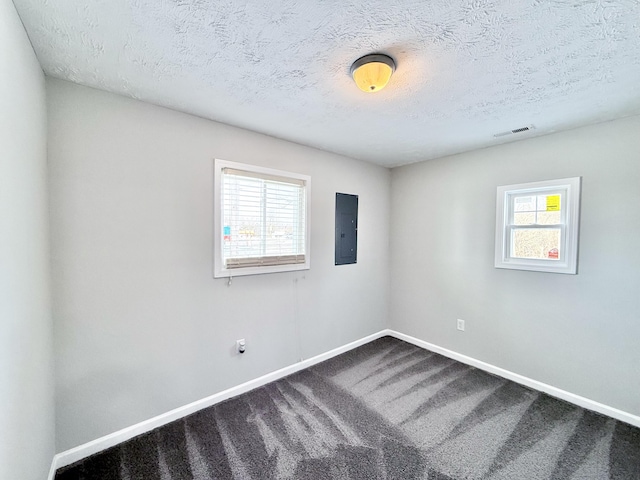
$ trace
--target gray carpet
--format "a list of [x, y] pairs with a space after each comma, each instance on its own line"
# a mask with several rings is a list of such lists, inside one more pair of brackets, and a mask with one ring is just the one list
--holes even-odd
[[55, 480], [297, 479], [401, 479], [406, 480], [499, 479], [593, 479], [640, 480], [640, 430], [414, 346], [390, 337], [384, 337], [340, 356], [157, 429], [58, 471]]

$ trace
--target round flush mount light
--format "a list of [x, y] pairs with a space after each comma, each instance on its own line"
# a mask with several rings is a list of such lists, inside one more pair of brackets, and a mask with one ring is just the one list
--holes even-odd
[[383, 54], [371, 54], [362, 57], [355, 61], [351, 68], [351, 74], [357, 86], [363, 91], [369, 93], [373, 93], [382, 89], [386, 86], [395, 70], [395, 61], [390, 57]]

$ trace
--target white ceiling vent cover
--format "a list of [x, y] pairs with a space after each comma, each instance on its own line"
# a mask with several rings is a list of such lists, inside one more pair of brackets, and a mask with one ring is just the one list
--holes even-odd
[[535, 129], [535, 125], [529, 125], [522, 127], [518, 128], [508, 131], [495, 134], [494, 135], [495, 138], [526, 132]]

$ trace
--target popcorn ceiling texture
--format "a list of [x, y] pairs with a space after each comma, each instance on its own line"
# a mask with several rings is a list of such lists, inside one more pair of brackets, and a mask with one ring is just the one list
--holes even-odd
[[[234, 0], [96, 0], [92, 1], [14, 0], [46, 74], [167, 107], [386, 166], [395, 166], [640, 113], [640, 0], [464, 0], [366, 0], [286, 1], [250, 2]], [[349, 76], [349, 67], [358, 57], [373, 52], [389, 53], [397, 62], [397, 70], [386, 90], [371, 95], [359, 91]], [[531, 124], [537, 126], [533, 132], [497, 138], [492, 135]]]

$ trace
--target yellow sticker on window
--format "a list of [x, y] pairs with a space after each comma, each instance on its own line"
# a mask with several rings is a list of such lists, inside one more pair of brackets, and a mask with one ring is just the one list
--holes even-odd
[[560, 195], [550, 195], [546, 197], [546, 211], [559, 211], [560, 209]]

